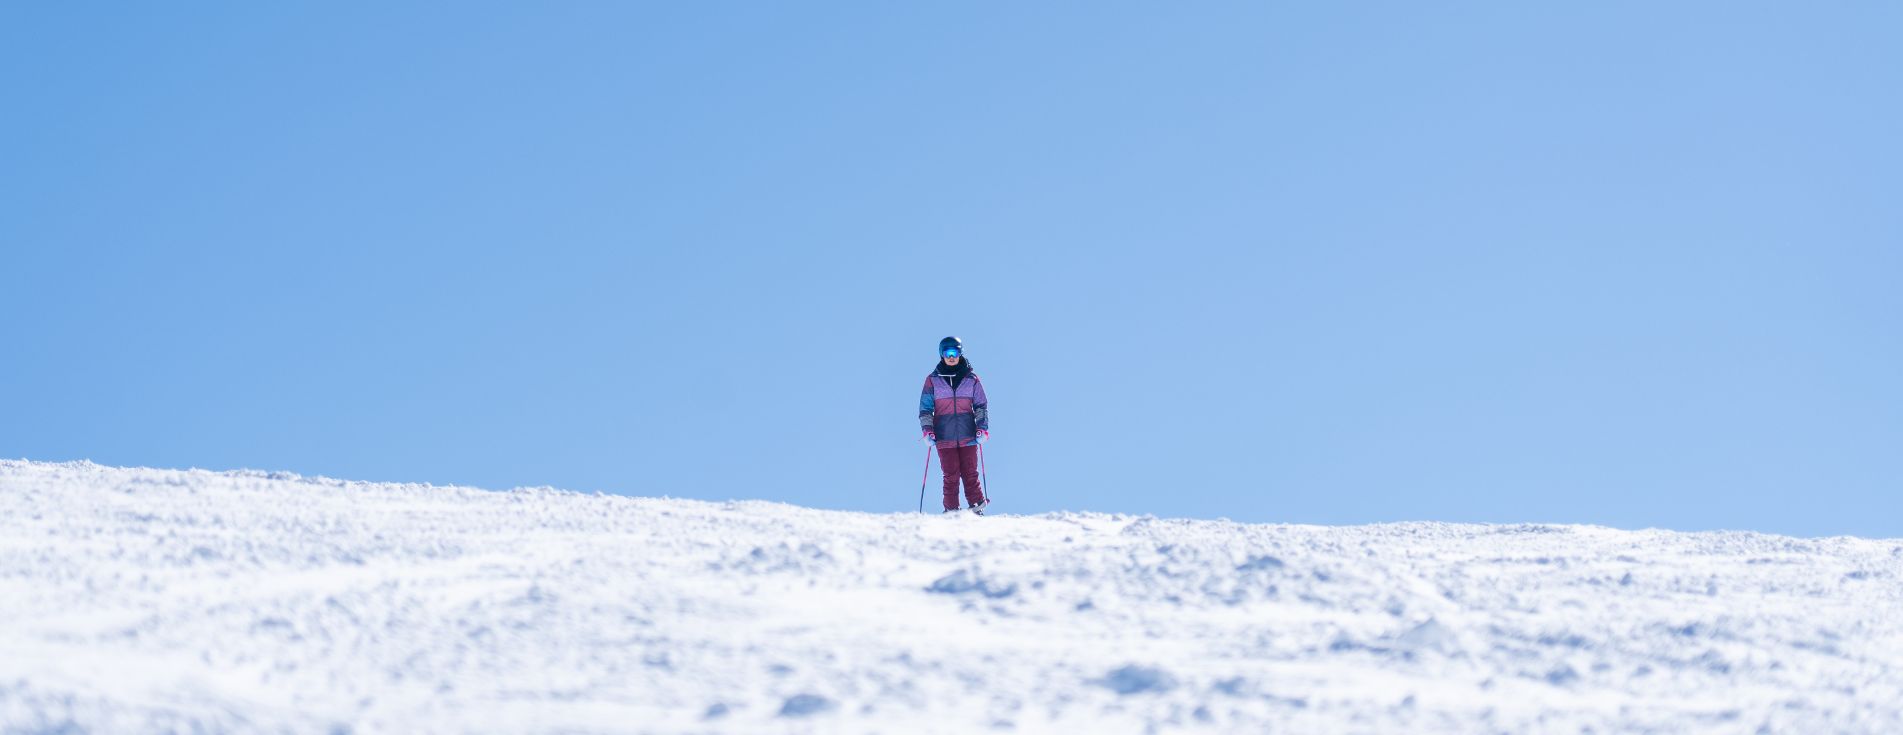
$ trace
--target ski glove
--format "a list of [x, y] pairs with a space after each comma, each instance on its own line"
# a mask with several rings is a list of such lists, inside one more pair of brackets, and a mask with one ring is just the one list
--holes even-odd
[[981, 429], [977, 431], [977, 441], [981, 444], [988, 442], [989, 431]]
[[923, 433], [923, 439], [929, 443], [936, 443], [936, 437], [934, 432], [928, 430]]

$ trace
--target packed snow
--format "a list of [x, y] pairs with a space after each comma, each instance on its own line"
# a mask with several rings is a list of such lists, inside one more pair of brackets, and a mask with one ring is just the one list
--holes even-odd
[[352, 482], [277, 473], [180, 471], [0, 460], [0, 732], [1026, 733], [1333, 732], [1903, 732], [1903, 541], [1533, 525], [1398, 524], [1328, 527], [1073, 513], [981, 517], [822, 511], [763, 501], [711, 502], [574, 493]]

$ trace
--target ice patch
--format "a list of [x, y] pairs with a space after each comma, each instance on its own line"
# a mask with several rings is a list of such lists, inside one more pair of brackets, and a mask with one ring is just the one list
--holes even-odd
[[1124, 696], [1146, 693], [1164, 693], [1174, 690], [1177, 686], [1177, 681], [1170, 673], [1158, 667], [1134, 665], [1124, 666], [1111, 671], [1101, 678], [1093, 682]]
[[1004, 584], [987, 579], [974, 570], [961, 569], [936, 580], [928, 587], [927, 591], [940, 594], [961, 595], [971, 593], [975, 593], [987, 598], [1000, 599], [1013, 596], [1019, 590], [1016, 582]]
[[804, 717], [834, 709], [836, 705], [832, 700], [819, 695], [802, 693], [793, 696], [786, 699], [778, 713], [779, 717]]

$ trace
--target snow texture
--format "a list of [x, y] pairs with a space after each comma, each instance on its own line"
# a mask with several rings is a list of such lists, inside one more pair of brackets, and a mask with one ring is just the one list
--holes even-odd
[[767, 502], [708, 502], [571, 493], [349, 482], [277, 473], [174, 471], [0, 460], [0, 732], [466, 732], [795, 733], [1530, 732], [1903, 733], [1903, 541], [1561, 526], [1412, 523], [1351, 527], [1264, 525], [1083, 513], [978, 517], [821, 511]]

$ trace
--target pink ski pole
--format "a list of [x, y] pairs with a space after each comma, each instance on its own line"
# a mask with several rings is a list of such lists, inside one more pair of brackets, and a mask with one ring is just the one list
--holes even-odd
[[921, 483], [921, 487], [919, 499], [918, 512], [922, 514], [924, 493], [926, 485], [929, 479], [929, 470], [931, 462], [931, 456], [934, 447], [928, 444], [927, 448], [925, 468]]

